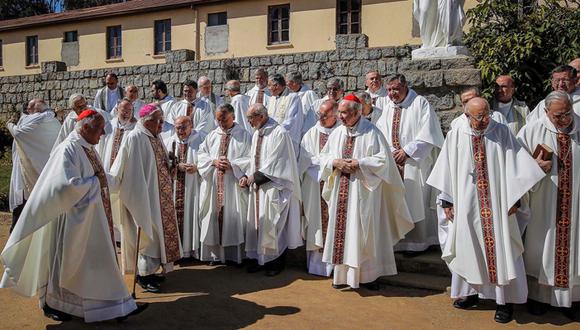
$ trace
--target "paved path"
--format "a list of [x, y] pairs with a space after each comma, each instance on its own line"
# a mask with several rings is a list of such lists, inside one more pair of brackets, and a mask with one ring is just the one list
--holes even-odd
[[[192, 263], [186, 265], [169, 274], [162, 294], [137, 293], [139, 300], [151, 303], [150, 307], [142, 314], [123, 323], [124, 329], [196, 328], [229, 329], [246, 327], [264, 329], [343, 329], [478, 328], [537, 328], [552, 325], [563, 325], [567, 328], [579, 328], [578, 324], [569, 321], [555, 310], [540, 318], [528, 315], [522, 307], [517, 307], [515, 320], [505, 326], [493, 322], [494, 305], [489, 302], [474, 310], [466, 311], [454, 309], [446, 293], [385, 286], [378, 292], [363, 290], [336, 290], [331, 287], [331, 280], [308, 275], [300, 269], [291, 267], [275, 278], [268, 278], [260, 274], [247, 274], [244, 269], [221, 266], [213, 267]], [[37, 299], [20, 297], [9, 290], [0, 289], [0, 329], [24, 329], [57, 328], [70, 329], [93, 328], [105, 329], [121, 327], [115, 321], [86, 325], [78, 319], [62, 324], [45, 319], [38, 307]], [[0, 221], [0, 246], [4, 246], [7, 236], [8, 224]]]

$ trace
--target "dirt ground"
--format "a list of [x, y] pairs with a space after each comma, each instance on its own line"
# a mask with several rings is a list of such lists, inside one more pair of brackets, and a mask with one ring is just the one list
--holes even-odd
[[[138, 329], [187, 328], [235, 329], [239, 328], [272, 329], [394, 329], [468, 328], [472, 329], [505, 328], [546, 328], [555, 325], [578, 329], [579, 325], [570, 321], [556, 311], [551, 311], [540, 318], [527, 314], [523, 306], [516, 307], [515, 320], [504, 326], [493, 322], [495, 307], [493, 303], [486, 303], [472, 310], [457, 310], [451, 306], [451, 301], [446, 293], [386, 286], [377, 292], [365, 290], [336, 290], [331, 287], [331, 280], [309, 275], [299, 268], [289, 268], [277, 277], [269, 278], [259, 274], [247, 274], [244, 269], [222, 266], [213, 267], [192, 263], [178, 268], [168, 275], [161, 294], [153, 294], [137, 291], [138, 301], [149, 302], [150, 306], [145, 312], [121, 324], [113, 321], [85, 325], [80, 319], [61, 324], [45, 318], [39, 309], [37, 299], [18, 296], [8, 289], [0, 289], [0, 329], [32, 329], [49, 328], [78, 329], [87, 328], [104, 329], [113, 328]], [[4, 246], [8, 235], [9, 217], [0, 215], [0, 247]], [[132, 280], [128, 276], [127, 283]]]

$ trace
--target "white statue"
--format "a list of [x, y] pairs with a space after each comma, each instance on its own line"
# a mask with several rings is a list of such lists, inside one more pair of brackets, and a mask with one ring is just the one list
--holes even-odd
[[465, 15], [461, 3], [457, 0], [414, 0], [413, 15], [419, 24], [422, 43], [421, 49], [414, 51], [413, 58], [418, 57], [442, 57], [466, 54], [466, 49], [463, 47], [454, 47], [462, 45], [462, 36], [463, 32], [462, 28], [465, 22]]

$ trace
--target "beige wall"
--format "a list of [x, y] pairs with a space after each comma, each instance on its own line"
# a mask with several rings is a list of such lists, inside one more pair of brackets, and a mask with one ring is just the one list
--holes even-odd
[[[39, 35], [39, 62], [61, 60], [62, 35], [66, 31], [77, 30], [79, 38], [79, 65], [67, 68], [70, 70], [80, 70], [160, 63], [165, 63], [164, 56], [153, 56], [153, 25], [155, 20], [172, 18], [172, 49], [195, 49], [198, 60], [331, 50], [335, 48], [336, 0], [238, 0], [220, 4], [204, 5], [195, 9], [185, 8], [152, 13], [49, 26], [38, 28], [8, 32], [0, 32], [0, 37], [3, 41], [4, 71], [0, 71], [0, 76], [7, 76], [40, 73], [40, 68], [25, 68], [25, 40], [28, 35]], [[369, 47], [379, 47], [421, 43], [420, 39], [412, 36], [413, 25], [412, 10], [413, 0], [363, 0], [361, 19], [361, 29], [369, 38]], [[229, 28], [228, 52], [209, 56], [205, 50], [205, 33], [208, 13], [227, 11]], [[290, 3], [290, 43], [285, 45], [267, 46], [267, 20], [268, 6]], [[123, 61], [106, 61], [106, 26], [122, 25], [123, 53]], [[476, 5], [476, 0], [464, 0], [464, 6], [466, 10]]]
[[[110, 68], [123, 66], [153, 64], [166, 62], [163, 56], [153, 56], [153, 31], [154, 21], [171, 18], [172, 22], [172, 49], [195, 49], [195, 14], [193, 10], [188, 8], [168, 11], [131, 16], [123, 16], [99, 20], [56, 25], [10, 32], [0, 32], [0, 37], [3, 41], [4, 71], [0, 71], [0, 76], [6, 76], [41, 73], [39, 67], [25, 68], [25, 44], [26, 36], [39, 35], [39, 62], [54, 61], [61, 61], [61, 48], [63, 35], [65, 31], [77, 30], [79, 45], [79, 65], [69, 67], [69, 70], [82, 70], [96, 68]], [[115, 25], [122, 25], [122, 60], [106, 61], [106, 27]]]

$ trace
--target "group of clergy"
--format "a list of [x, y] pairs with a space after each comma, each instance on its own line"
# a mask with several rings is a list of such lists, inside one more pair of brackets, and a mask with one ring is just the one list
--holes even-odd
[[378, 71], [366, 73], [367, 90], [346, 95], [341, 79], [329, 79], [323, 99], [303, 83], [300, 72], [270, 75], [262, 68], [255, 72], [255, 86], [242, 95], [239, 80], [227, 81], [223, 98], [214, 93], [208, 77], [182, 83], [182, 100], [170, 96], [163, 80], [151, 82], [152, 104], [139, 100], [137, 86], [119, 87], [116, 74], [109, 72], [91, 107], [83, 94], [72, 94], [69, 99], [70, 113], [59, 122], [44, 100], [32, 99], [18, 122], [7, 125], [14, 138], [10, 205], [14, 218], [10, 237], [0, 257], [5, 269], [1, 284], [29, 297], [38, 294], [45, 315], [61, 322], [76, 316], [90, 322], [116, 318], [121, 321], [144, 310], [148, 305], [136, 303], [123, 281], [122, 274], [135, 274], [135, 282], [148, 292], [160, 292], [166, 274], [184, 257], [215, 263], [248, 264], [248, 272], [264, 271], [270, 277], [283, 271], [287, 250], [306, 245], [308, 272], [333, 278], [333, 287], [379, 289], [378, 277], [396, 274], [395, 250], [414, 254], [440, 243], [443, 258], [452, 273], [453, 306], [465, 309], [477, 305], [480, 297], [497, 301], [495, 320], [504, 323], [513, 319], [513, 303], [526, 303], [533, 314], [543, 314], [549, 305], [561, 307], [567, 316], [580, 321], [580, 252], [578, 248], [580, 191], [580, 128], [580, 91], [576, 69], [565, 64], [552, 71], [553, 91], [532, 111], [514, 97], [515, 83], [510, 76], [498, 76], [492, 106], [473, 87], [461, 93], [464, 113], [453, 121], [445, 139], [438, 118], [426, 98], [411, 89], [402, 73], [386, 77], [385, 85]]

